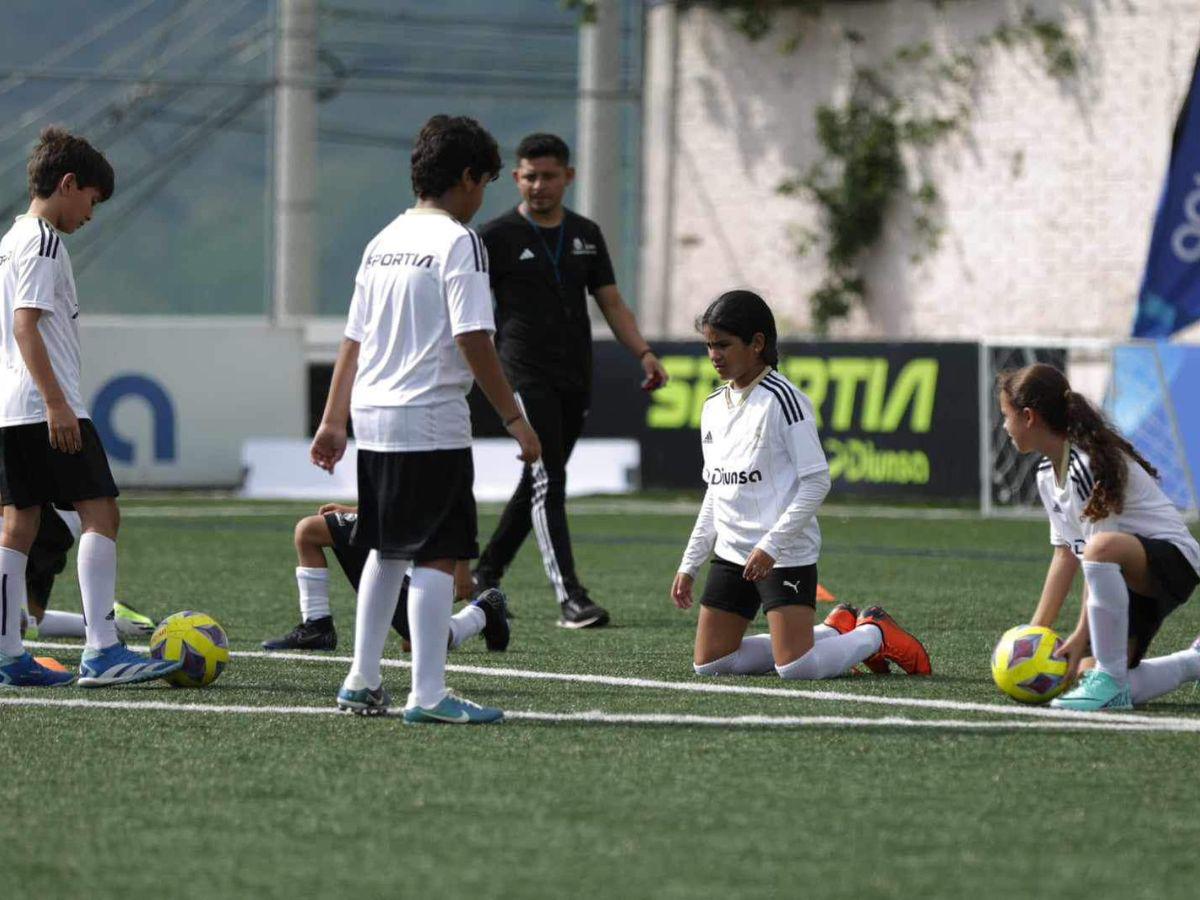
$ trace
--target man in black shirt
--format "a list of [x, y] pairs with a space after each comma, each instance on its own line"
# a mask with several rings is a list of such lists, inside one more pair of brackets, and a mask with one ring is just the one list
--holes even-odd
[[526, 465], [520, 482], [479, 561], [475, 574], [478, 588], [496, 587], [532, 527], [535, 532], [545, 568], [560, 603], [560, 626], [571, 628], [599, 627], [609, 623], [608, 612], [591, 601], [575, 571], [565, 509], [566, 463], [582, 430], [589, 406], [592, 368], [591, 334], [586, 295], [591, 293], [617, 339], [639, 359], [644, 375], [643, 387], [652, 391], [666, 382], [667, 375], [638, 328], [617, 287], [605, 242], [597, 224], [563, 207], [563, 196], [574, 178], [566, 143], [552, 134], [533, 134], [523, 139], [517, 149], [517, 168], [512, 172], [523, 201], [511, 211], [485, 224], [479, 231], [486, 246], [496, 314], [496, 341], [501, 361], [542, 443], [543, 457], [537, 464]]

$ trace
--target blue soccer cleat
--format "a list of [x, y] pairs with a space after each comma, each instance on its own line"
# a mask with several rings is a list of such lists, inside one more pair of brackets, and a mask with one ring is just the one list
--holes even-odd
[[481, 631], [488, 650], [494, 652], [504, 652], [509, 644], [511, 633], [507, 612], [507, 598], [499, 588], [488, 588], [481, 593], [477, 599], [473, 601], [473, 605], [480, 608], [485, 613], [485, 625]]
[[29, 652], [24, 652], [21, 656], [13, 657], [0, 654], [0, 687], [24, 688], [29, 687], [58, 687], [70, 684], [75, 678], [74, 673], [66, 670], [58, 671], [44, 666], [37, 662]]
[[382, 684], [378, 688], [374, 689], [367, 688], [353, 689], [344, 686], [340, 688], [337, 697], [337, 705], [339, 709], [359, 715], [370, 716], [386, 714], [391, 702], [390, 696]]
[[415, 707], [406, 707], [403, 714], [404, 721], [409, 724], [426, 723], [459, 724], [482, 724], [498, 722], [503, 719], [503, 711], [496, 708], [485, 707], [448, 693], [436, 706], [431, 708]]
[[102, 687], [141, 683], [161, 678], [182, 668], [183, 660], [157, 660], [130, 650], [121, 642], [101, 649], [86, 649], [80, 663], [78, 685], [85, 688]]
[[1119, 683], [1111, 675], [1098, 669], [1091, 669], [1084, 673], [1075, 687], [1065, 694], [1051, 701], [1051, 706], [1055, 708], [1079, 711], [1125, 710], [1133, 709], [1129, 685]]

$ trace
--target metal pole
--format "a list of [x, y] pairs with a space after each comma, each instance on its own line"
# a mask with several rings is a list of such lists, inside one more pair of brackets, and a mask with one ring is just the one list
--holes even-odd
[[273, 317], [276, 322], [315, 314], [316, 256], [316, 173], [317, 105], [315, 82], [317, 55], [317, 0], [279, 0], [276, 69], [274, 204], [275, 226], [273, 288]]
[[663, 339], [671, 334], [671, 276], [674, 215], [675, 139], [678, 24], [676, 5], [669, 0], [648, 6], [645, 11], [645, 58], [642, 157], [642, 242], [639, 277], [639, 318], [648, 337]]
[[620, 248], [620, 163], [621, 129], [619, 100], [621, 52], [620, 39], [620, 5], [618, 0], [596, 0], [596, 20], [580, 26], [578, 133], [576, 199], [579, 211], [599, 224], [609, 247]]

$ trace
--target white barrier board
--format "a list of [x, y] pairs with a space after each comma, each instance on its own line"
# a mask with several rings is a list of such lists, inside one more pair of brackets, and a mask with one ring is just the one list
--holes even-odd
[[[308, 440], [255, 438], [246, 441], [242, 450], [242, 464], [247, 475], [240, 494], [246, 498], [277, 499], [354, 500], [357, 494], [356, 451], [353, 442], [331, 476], [309, 462]], [[636, 440], [625, 439], [583, 439], [577, 442], [568, 465], [567, 487], [569, 496], [603, 493], [630, 493], [636, 490], [641, 451]], [[511, 495], [520, 477], [522, 465], [517, 458], [517, 442], [504, 438], [475, 440], [472, 447], [475, 470], [475, 496], [478, 501], [505, 501]]]
[[84, 401], [105, 445], [119, 487], [237, 486], [242, 480], [241, 445], [248, 435], [303, 438], [306, 422], [307, 377], [302, 328], [278, 327], [257, 319], [148, 317], [111, 320], [98, 317], [81, 322]]

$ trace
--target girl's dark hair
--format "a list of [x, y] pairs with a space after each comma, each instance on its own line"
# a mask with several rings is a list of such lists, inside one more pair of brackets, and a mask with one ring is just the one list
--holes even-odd
[[411, 158], [411, 179], [414, 192], [418, 198], [438, 198], [459, 182], [465, 169], [477, 180], [495, 181], [502, 167], [497, 141], [473, 118], [435, 115], [424, 124], [414, 143]]
[[29, 198], [49, 198], [55, 191], [64, 175], [73, 174], [79, 188], [96, 188], [100, 193], [102, 202], [108, 200], [114, 192], [115, 182], [114, 170], [105, 157], [85, 140], [57, 126], [48, 126], [41, 132], [39, 140], [30, 154], [27, 166]]
[[1095, 482], [1083, 514], [1094, 522], [1122, 511], [1128, 471], [1122, 454], [1133, 459], [1155, 479], [1159, 473], [1085, 397], [1072, 390], [1064, 374], [1054, 366], [1038, 363], [1020, 369], [1002, 372], [998, 377], [998, 387], [1016, 410], [1028, 408], [1037, 412], [1052, 431], [1065, 437], [1088, 454]]
[[761, 356], [764, 362], [773, 367], [778, 366], [777, 332], [774, 317], [766, 302], [756, 293], [745, 290], [733, 290], [720, 295], [695, 322], [696, 331], [701, 331], [707, 326], [735, 335], [747, 344], [751, 343], [756, 332], [763, 334], [765, 341]]

